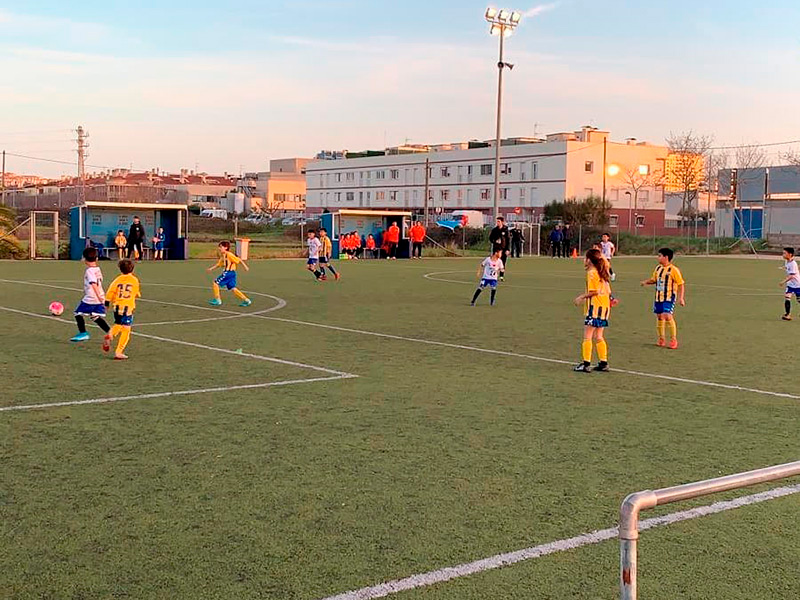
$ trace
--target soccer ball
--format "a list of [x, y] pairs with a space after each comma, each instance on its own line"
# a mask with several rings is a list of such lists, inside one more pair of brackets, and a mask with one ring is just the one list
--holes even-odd
[[51, 315], [58, 316], [64, 312], [64, 308], [63, 304], [57, 301], [53, 301], [49, 306], [49, 311]]

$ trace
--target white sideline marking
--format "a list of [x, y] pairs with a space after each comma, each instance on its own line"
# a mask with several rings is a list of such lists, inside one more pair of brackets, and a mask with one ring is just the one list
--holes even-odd
[[[339, 378], [354, 378], [359, 376], [353, 374], [308, 364], [249, 353], [220, 348], [197, 343], [134, 332], [133, 331], [132, 335], [138, 336], [159, 341], [194, 347], [206, 350], [280, 364], [313, 370], [337, 376]], [[0, 310], [19, 314], [27, 316], [41, 318], [67, 324], [72, 324], [72, 321], [51, 316], [0, 306]]]
[[57, 407], [97, 404], [137, 400], [220, 392], [227, 392], [241, 390], [248, 390], [308, 383], [331, 381], [358, 377], [354, 375], [340, 375], [336, 376], [289, 380], [209, 388], [161, 392], [136, 395], [61, 402], [13, 406], [0, 407], [0, 412], [41, 409]]
[[[414, 575], [404, 578], [327, 597], [322, 600], [369, 600], [386, 597], [400, 592], [428, 586], [556, 553], [567, 551], [602, 542], [618, 536], [618, 528], [613, 527], [512, 552], [497, 555], [471, 562]], [[721, 501], [709, 505], [642, 520], [639, 524], [639, 532], [650, 529], [714, 514], [787, 496], [800, 492], [800, 484], [775, 489], [727, 501]]]

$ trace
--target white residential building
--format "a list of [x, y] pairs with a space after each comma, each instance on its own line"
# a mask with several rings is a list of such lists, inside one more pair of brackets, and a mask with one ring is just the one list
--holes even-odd
[[[522, 219], [537, 218], [546, 204], [554, 200], [604, 195], [612, 204], [612, 222], [626, 228], [629, 219], [664, 221], [664, 196], [658, 173], [663, 173], [668, 148], [630, 140], [615, 142], [608, 139], [608, 133], [586, 126], [578, 132], [550, 134], [544, 139], [514, 138], [503, 140], [501, 151], [501, 187], [499, 205], [500, 213]], [[307, 212], [314, 213], [345, 208], [403, 209], [419, 212], [424, 211], [426, 187], [432, 214], [457, 210], [478, 210], [488, 215], [493, 208], [494, 144], [461, 143], [434, 147], [417, 146], [390, 149], [378, 156], [311, 161], [306, 168], [307, 194]], [[631, 185], [630, 176], [637, 178], [636, 207]]]

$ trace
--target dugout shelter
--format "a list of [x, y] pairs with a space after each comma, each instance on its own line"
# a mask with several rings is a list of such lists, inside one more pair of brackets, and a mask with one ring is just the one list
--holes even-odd
[[320, 217], [321, 227], [326, 229], [332, 242], [334, 256], [339, 256], [340, 252], [339, 238], [341, 234], [356, 231], [365, 239], [368, 234], [373, 234], [379, 249], [383, 241], [383, 235], [393, 222], [397, 222], [400, 232], [400, 239], [397, 251], [397, 258], [411, 258], [411, 245], [408, 232], [412, 224], [412, 213], [403, 211], [363, 210], [343, 209], [335, 212], [323, 213]]
[[114, 238], [118, 230], [122, 230], [127, 237], [134, 216], [138, 216], [145, 229], [145, 248], [152, 248], [152, 239], [159, 227], [163, 227], [165, 235], [165, 258], [173, 260], [189, 259], [188, 236], [188, 206], [183, 204], [133, 203], [107, 202], [87, 202], [83, 205], [74, 207], [70, 211], [70, 259], [80, 260], [84, 249], [91, 245], [101, 245], [105, 248], [114, 248]]

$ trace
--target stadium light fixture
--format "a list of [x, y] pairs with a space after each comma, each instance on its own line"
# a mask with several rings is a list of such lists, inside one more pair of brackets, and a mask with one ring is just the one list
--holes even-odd
[[609, 176], [613, 177], [617, 176], [620, 172], [620, 168], [617, 164], [612, 164], [607, 167], [607, 172]]
[[512, 34], [514, 29], [521, 23], [522, 14], [518, 11], [488, 7], [485, 13], [485, 19], [490, 25], [490, 34], [499, 38], [498, 83], [496, 123], [495, 157], [494, 174], [493, 217], [499, 216], [500, 176], [501, 121], [502, 107], [502, 84], [504, 68], [512, 69], [513, 65], [504, 61], [504, 39]]

